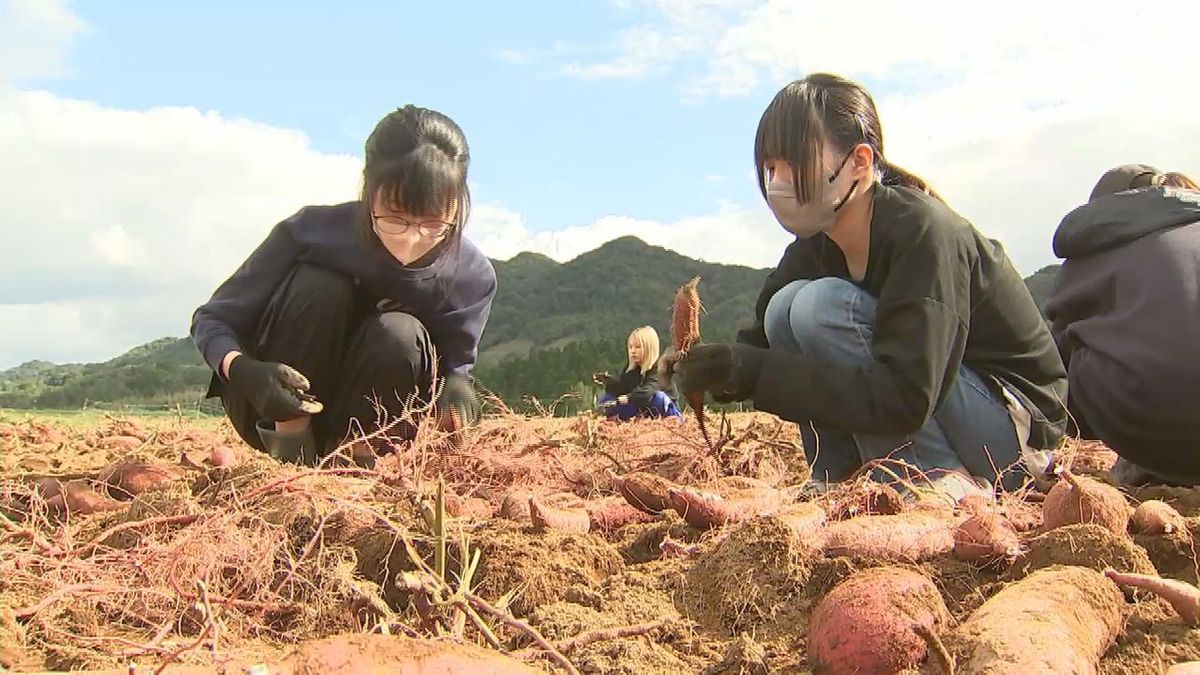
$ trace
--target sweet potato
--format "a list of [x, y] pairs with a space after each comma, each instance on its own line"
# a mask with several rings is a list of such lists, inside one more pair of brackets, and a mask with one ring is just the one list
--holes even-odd
[[78, 516], [110, 511], [122, 508], [123, 503], [93, 489], [92, 482], [84, 479], [75, 479], [62, 484], [60, 492], [46, 500], [47, 506], [51, 512], [60, 516], [68, 514]]
[[825, 528], [823, 548], [827, 556], [842, 556], [855, 555], [875, 559], [915, 562], [925, 561], [953, 551], [955, 543], [954, 532], [956, 520], [935, 514], [921, 513], [905, 513], [893, 515], [859, 517], [832, 523]]
[[476, 521], [487, 520], [492, 514], [492, 506], [487, 500], [477, 497], [462, 497], [452, 493], [448, 493], [445, 498], [446, 513], [452, 517]]
[[657, 514], [670, 508], [669, 491], [677, 486], [670, 481], [658, 475], [644, 472], [636, 472], [621, 476], [613, 476], [614, 489], [633, 506], [648, 513]]
[[613, 497], [589, 503], [584, 507], [591, 519], [591, 531], [608, 532], [613, 532], [631, 524], [648, 522], [654, 519], [652, 515], [636, 508], [619, 497]]
[[1014, 560], [1022, 551], [1016, 531], [1008, 521], [993, 510], [980, 510], [957, 525], [954, 531], [954, 557], [959, 560], [985, 566], [999, 565]]
[[956, 674], [1096, 673], [1101, 657], [1115, 641], [1122, 626], [1124, 601], [1122, 593], [1098, 572], [1087, 568], [1056, 566], [1039, 571], [999, 591], [975, 611], [948, 639], [948, 645], [957, 659]]
[[213, 467], [230, 467], [237, 463], [237, 456], [234, 450], [230, 447], [226, 445], [220, 445], [213, 448], [210, 453], [209, 461]]
[[128, 452], [137, 449], [143, 445], [144, 439], [128, 435], [114, 435], [101, 438], [95, 443], [98, 448]]
[[1075, 476], [1068, 470], [1061, 469], [1061, 480], [1052, 487], [1043, 503], [1044, 528], [1048, 530], [1065, 525], [1084, 523], [1095, 523], [1120, 534], [1127, 532], [1130, 518], [1130, 509], [1124, 497], [1116, 488], [1087, 477]]
[[1148, 500], [1140, 504], [1133, 512], [1130, 523], [1130, 527], [1133, 532], [1139, 534], [1169, 534], [1187, 529], [1184, 517], [1175, 508], [1160, 500]]
[[590, 529], [590, 518], [586, 510], [575, 508], [561, 508], [542, 503], [537, 497], [531, 496], [528, 501], [531, 520], [535, 528], [541, 530], [552, 529], [575, 533], [587, 533]]
[[128, 500], [154, 487], [175, 480], [184, 474], [182, 469], [179, 465], [132, 461], [117, 463], [101, 472], [99, 479], [108, 486], [109, 495], [121, 500]]
[[498, 514], [500, 518], [522, 522], [530, 520], [529, 500], [533, 493], [526, 490], [516, 490], [507, 494], [502, 501]]
[[1200, 625], [1200, 589], [1182, 581], [1141, 574], [1123, 573], [1108, 569], [1104, 573], [1108, 578], [1119, 584], [1150, 591], [1167, 601], [1187, 625], [1195, 627]]
[[822, 529], [827, 521], [826, 513], [820, 505], [812, 502], [800, 502], [784, 506], [777, 515], [778, 519], [787, 525], [801, 541], [821, 543], [822, 538]]
[[147, 441], [151, 434], [138, 422], [132, 419], [122, 419], [113, 421], [109, 428], [109, 435], [131, 436], [138, 439], [143, 442]]
[[782, 506], [782, 496], [779, 491], [771, 488], [761, 488], [735, 491], [726, 497], [689, 488], [670, 489], [669, 496], [672, 508], [690, 525], [698, 529], [708, 529], [741, 522], [757, 516], [776, 512]]
[[926, 658], [931, 640], [949, 623], [950, 615], [938, 590], [930, 580], [914, 570], [882, 566], [857, 572], [831, 590], [818, 605], [811, 616], [807, 642], [810, 661], [818, 672], [843, 673], [896, 673], [915, 668]]

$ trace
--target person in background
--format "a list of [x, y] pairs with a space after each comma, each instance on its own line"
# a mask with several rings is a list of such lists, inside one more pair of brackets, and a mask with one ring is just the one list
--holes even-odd
[[922, 180], [888, 160], [876, 106], [864, 87], [833, 74], [814, 74], [784, 86], [762, 115], [753, 147], [760, 191], [779, 223], [795, 237], [758, 296], [753, 326], [739, 333], [737, 344], [699, 344], [674, 366], [679, 392], [707, 391], [721, 402], [752, 399], [756, 409], [799, 423], [815, 489], [849, 478], [868, 462], [872, 478], [905, 487], [932, 488], [956, 499], [991, 485], [1012, 490], [1048, 468], [1049, 454], [1060, 442], [1066, 423], [1066, 378], [1062, 362], [1036, 303], [999, 243], [984, 236], [938, 197]]
[[[390, 423], [430, 401], [442, 427], [453, 431], [478, 419], [480, 408], [470, 375], [498, 285], [492, 263], [462, 235], [469, 212], [468, 143], [458, 124], [440, 112], [409, 105], [385, 115], [366, 140], [362, 191], [359, 200], [331, 206], [308, 206], [273, 227], [263, 242], [193, 315], [191, 332], [194, 342], [214, 372], [208, 395], [219, 396], [230, 421], [244, 441], [280, 460], [312, 464], [359, 428], [370, 434], [378, 422]], [[404, 423], [390, 429], [389, 435], [412, 435], [416, 425]]]
[[681, 413], [676, 404], [662, 388], [658, 378], [657, 366], [660, 353], [659, 337], [654, 327], [643, 326], [632, 331], [627, 340], [628, 365], [619, 377], [613, 377], [606, 372], [595, 373], [593, 381], [605, 389], [598, 402], [605, 411], [605, 415], [625, 421], [638, 417], [681, 417]]
[[1200, 193], [1191, 179], [1179, 173], [1162, 174], [1152, 167], [1132, 163], [1111, 169], [1099, 179], [1087, 202], [1065, 215], [1053, 237], [1054, 253], [1064, 261], [1045, 311], [1069, 376], [1068, 408], [1079, 436], [1103, 441], [1120, 456], [1113, 473], [1118, 483], [1131, 486], [1154, 482], [1181, 485], [1200, 484]]

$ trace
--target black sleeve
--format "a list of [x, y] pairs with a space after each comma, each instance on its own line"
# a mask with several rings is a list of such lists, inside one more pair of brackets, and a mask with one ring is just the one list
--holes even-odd
[[1058, 272], [1055, 289], [1046, 303], [1046, 316], [1050, 324], [1050, 330], [1064, 364], [1069, 371], [1072, 354], [1078, 345], [1072, 329], [1074, 324], [1097, 315], [1102, 311], [1102, 307], [1111, 307], [1113, 302], [1111, 297], [1116, 287], [1117, 268], [1084, 258], [1080, 260], [1066, 260]]
[[606, 375], [604, 378], [604, 384], [605, 392], [610, 395], [615, 397], [625, 393], [621, 391], [621, 383], [619, 379], [614, 377], [611, 375]]
[[270, 299], [295, 265], [300, 253], [299, 247], [287, 226], [281, 222], [273, 228], [266, 238], [232, 275], [217, 288], [209, 300], [195, 311], [192, 319], [191, 334], [194, 342], [214, 372], [220, 373], [221, 360], [231, 351], [242, 351], [241, 339], [251, 337]]
[[813, 361], [802, 355], [769, 349], [760, 375], [754, 401], [757, 408], [795, 422], [813, 422], [862, 433], [915, 433], [929, 420], [956, 374], [964, 354], [969, 320], [971, 257], [965, 241], [949, 229], [926, 222], [909, 241], [899, 241], [879, 296], [872, 348], [875, 358], [871, 365], [851, 367]]
[[780, 290], [795, 280], [817, 278], [821, 275], [812, 252], [812, 245], [811, 241], [796, 239], [786, 248], [784, 254], [776, 268], [770, 272], [756, 300], [754, 321], [751, 326], [738, 330], [736, 338], [737, 342], [763, 348], [768, 347], [764, 318], [767, 307], [772, 297]]
[[657, 366], [649, 371], [643, 378], [640, 384], [629, 392], [629, 402], [635, 406], [642, 408], [648, 406], [657, 392], [661, 390], [661, 386], [658, 376]]
[[493, 267], [486, 257], [479, 256], [469, 268], [458, 272], [451, 304], [431, 324], [431, 333], [437, 348], [440, 373], [469, 375], [476, 364], [479, 344], [490, 315], [498, 286], [498, 281]]

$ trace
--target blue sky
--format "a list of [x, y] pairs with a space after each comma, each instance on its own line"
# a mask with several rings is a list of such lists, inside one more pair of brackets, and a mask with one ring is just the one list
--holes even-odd
[[787, 0], [593, 0], [589, 2], [323, 3], [298, 9], [299, 3], [0, 0], [0, 273], [0, 369], [36, 358], [62, 362], [103, 360], [152, 338], [186, 333], [191, 313], [278, 221], [305, 205], [350, 200], [357, 192], [363, 140], [380, 116], [407, 102], [440, 109], [461, 123], [471, 144], [474, 209], [467, 233], [488, 255], [501, 260], [530, 249], [564, 261], [625, 234], [708, 261], [770, 267], [789, 240], [756, 193], [751, 148], [759, 115], [779, 86], [810, 71], [827, 70], [861, 81], [880, 107], [888, 159], [920, 174], [984, 233], [1001, 241], [1023, 275], [1054, 261], [1049, 240], [1061, 216], [1082, 202], [1104, 169], [1132, 161], [1200, 175], [1200, 91], [1191, 86], [1198, 2], [1163, 10], [1107, 0], [1086, 5], [1019, 0], [984, 5], [938, 0], [910, 3], [864, 0], [852, 7]]
[[[592, 221], [615, 210], [660, 219], [710, 212], [721, 198], [751, 203], [758, 196], [748, 173], [752, 167], [751, 144], [758, 115], [771, 93], [693, 104], [682, 101], [678, 89], [662, 78], [595, 82], [570, 77], [544, 62], [528, 63], [526, 53], [559, 47], [566, 59], [602, 56], [610, 32], [653, 18], [654, 11], [642, 6], [619, 7], [602, 3], [431, 3], [359, 2], [307, 5], [273, 0], [251, 3], [228, 0], [189, 4], [140, 1], [78, 4], [76, 11], [89, 27], [70, 48], [70, 75], [45, 83], [51, 92], [115, 107], [140, 109], [166, 105], [190, 106], [305, 132], [318, 152], [358, 154], [374, 122], [391, 108], [410, 102], [444, 111], [463, 126], [473, 150], [472, 176], [480, 199], [500, 201], [522, 213], [532, 230]], [[716, 187], [709, 176], [737, 177]]]

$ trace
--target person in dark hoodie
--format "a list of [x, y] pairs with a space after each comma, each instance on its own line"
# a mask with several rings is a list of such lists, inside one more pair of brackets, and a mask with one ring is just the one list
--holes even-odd
[[1103, 441], [1120, 456], [1113, 476], [1125, 486], [1156, 482], [1183, 485], [1200, 484], [1200, 191], [1177, 186], [1196, 185], [1183, 174], [1162, 174], [1146, 165], [1124, 165], [1107, 171], [1096, 184], [1087, 203], [1071, 211], [1060, 223], [1053, 240], [1054, 254], [1065, 259], [1045, 310], [1070, 377], [1068, 406], [1080, 436]]
[[1043, 474], [1065, 428], [1066, 379], [1063, 365], [1046, 325], [1026, 286], [998, 242], [988, 239], [942, 201], [922, 180], [887, 160], [877, 110], [868, 91], [836, 75], [815, 74], [784, 86], [765, 110], [758, 127], [754, 150], [760, 190], [780, 224], [796, 237], [758, 295], [753, 326], [739, 332], [737, 344], [700, 344], [674, 365], [676, 386], [683, 394], [703, 389], [719, 401], [752, 400], [756, 408], [798, 423], [817, 489], [852, 476], [865, 462], [884, 463], [869, 474], [877, 480], [927, 487], [926, 479], [953, 498], [976, 492], [986, 483], [1016, 490], [1032, 474]]
[[[233, 427], [248, 444], [284, 461], [311, 464], [357, 431], [370, 434], [378, 421], [390, 423], [430, 401], [441, 427], [452, 431], [474, 422], [481, 411], [470, 376], [498, 284], [491, 262], [462, 235], [470, 204], [467, 180], [469, 149], [460, 126], [440, 112], [409, 105], [384, 116], [366, 140], [361, 199], [331, 206], [308, 206], [274, 226], [262, 243], [193, 315], [191, 335], [214, 373], [208, 395], [219, 395]], [[406, 422], [389, 429], [389, 435], [411, 435], [415, 426]]]
[[660, 343], [657, 331], [652, 326], [643, 326], [632, 331], [627, 340], [628, 365], [619, 377], [614, 377], [605, 372], [594, 374], [593, 381], [605, 389], [598, 402], [603, 408], [606, 415], [624, 421], [639, 417], [682, 417], [677, 405], [661, 387], [657, 368], [660, 355]]

